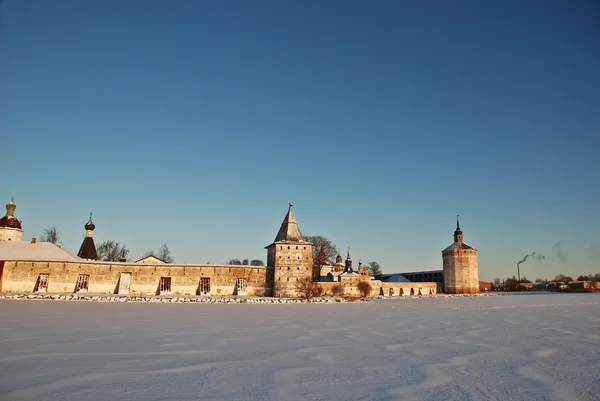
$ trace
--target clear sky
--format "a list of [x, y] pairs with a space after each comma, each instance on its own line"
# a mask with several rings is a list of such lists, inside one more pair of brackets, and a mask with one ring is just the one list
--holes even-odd
[[521, 257], [534, 251], [547, 257], [544, 262], [526, 261], [521, 272], [529, 278], [600, 272], [600, 7], [596, 1], [307, 1], [0, 0], [0, 121], [1, 151], [0, 200], [5, 204], [14, 194], [17, 217], [23, 220], [25, 240], [41, 236], [45, 227], [57, 226], [66, 248], [77, 253], [90, 211], [94, 213], [96, 243], [111, 239], [129, 246], [133, 260], [166, 241], [178, 263], [222, 263], [231, 258], [267, 259], [264, 247], [273, 241], [290, 201], [304, 235], [326, 235], [345, 252], [349, 246], [354, 260], [378, 261], [385, 272], [442, 269], [441, 250], [451, 243], [457, 213], [467, 242], [479, 250], [480, 279], [512, 276]]

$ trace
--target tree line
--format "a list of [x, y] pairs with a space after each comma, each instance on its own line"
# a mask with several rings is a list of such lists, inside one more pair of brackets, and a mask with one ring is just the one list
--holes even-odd
[[[538, 283], [554, 281], [555, 282], [562, 282], [567, 283], [574, 281], [600, 281], [600, 273], [595, 274], [581, 275], [574, 280], [572, 276], [561, 274], [556, 275], [551, 281], [546, 278], [536, 278], [533, 283], [537, 284]], [[499, 287], [503, 282], [505, 290], [514, 290], [518, 289], [519, 285], [519, 280], [514, 276], [502, 280], [499, 278], [495, 278], [493, 281], [494, 286]], [[520, 281], [521, 284], [533, 284], [532, 281], [523, 276]]]

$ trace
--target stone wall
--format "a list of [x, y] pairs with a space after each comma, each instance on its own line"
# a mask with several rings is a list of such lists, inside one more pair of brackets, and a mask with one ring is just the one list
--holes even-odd
[[[5, 261], [2, 272], [0, 292], [33, 292], [41, 274], [48, 274], [46, 292], [51, 293], [74, 293], [80, 275], [87, 275], [87, 293], [114, 294], [119, 293], [121, 273], [130, 273], [129, 294], [148, 295], [157, 295], [162, 277], [170, 278], [170, 294], [197, 295], [199, 288], [200, 278], [210, 278], [210, 292], [206, 295], [233, 295], [272, 296], [272, 288], [268, 284], [268, 277], [273, 273], [264, 267], [244, 266], [206, 265], [144, 264], [97, 262], [84, 263], [60, 262]], [[238, 279], [245, 280], [246, 292], [238, 294]]]
[[[378, 283], [369, 283], [371, 286], [371, 291], [370, 296], [399, 296], [422, 295], [437, 294], [437, 284], [432, 282], [404, 283], [376, 282]], [[359, 296], [361, 295], [357, 285], [345, 285], [335, 282], [319, 282], [319, 286], [323, 289], [324, 294], [328, 295], [332, 295], [334, 286], [342, 286], [343, 292], [339, 295], [348, 296]]]
[[477, 251], [472, 249], [462, 250], [457, 249], [453, 250], [448, 250], [443, 252], [444, 291], [449, 294], [475, 294], [480, 292], [479, 287], [478, 264]]

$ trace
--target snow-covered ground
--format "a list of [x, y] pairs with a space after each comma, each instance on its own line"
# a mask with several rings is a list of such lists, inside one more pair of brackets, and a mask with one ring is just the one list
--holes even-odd
[[0, 301], [0, 400], [325, 400], [600, 400], [600, 294], [527, 294], [496, 297], [380, 300], [368, 303], [334, 304], [168, 304], [47, 301]]

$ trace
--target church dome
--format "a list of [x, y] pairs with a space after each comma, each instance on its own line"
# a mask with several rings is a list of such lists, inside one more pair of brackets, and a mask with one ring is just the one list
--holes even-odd
[[84, 228], [87, 230], [92, 231], [95, 229], [95, 226], [92, 220], [92, 215], [90, 212], [90, 217], [89, 221], [85, 224]]
[[0, 219], [0, 228], [7, 228], [22, 229], [21, 221], [14, 217], [14, 210], [16, 209], [16, 205], [11, 197], [10, 203], [6, 204], [6, 208], [7, 212], [5, 216]]

